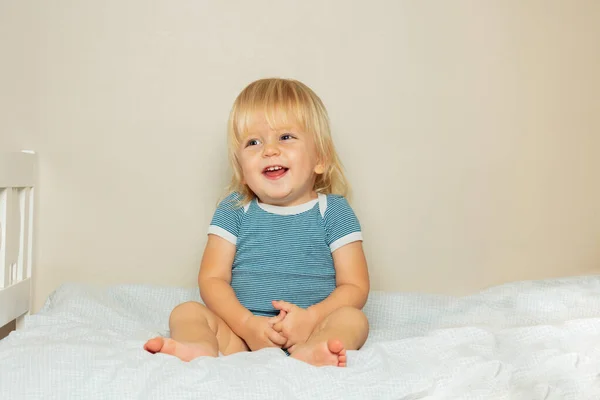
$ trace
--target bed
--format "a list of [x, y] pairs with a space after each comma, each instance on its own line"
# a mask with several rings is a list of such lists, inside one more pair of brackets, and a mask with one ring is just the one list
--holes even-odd
[[33, 224], [35, 173], [35, 155], [29, 152], [19, 153], [0, 153], [0, 327], [16, 319], [20, 323], [29, 309], [31, 294], [31, 282], [33, 238]]
[[20, 327], [0, 342], [0, 399], [339, 399], [514, 399], [519, 400], [600, 399], [600, 277], [594, 275], [512, 283], [493, 287], [471, 295], [459, 297], [417, 293], [387, 293], [372, 291], [364, 310], [371, 324], [371, 333], [362, 350], [348, 352], [348, 368], [326, 367], [316, 368], [285, 356], [280, 350], [269, 349], [217, 358], [200, 358], [187, 363], [166, 355], [146, 353], [142, 347], [146, 340], [157, 335], [168, 335], [168, 317], [172, 308], [183, 301], [200, 299], [196, 289], [143, 285], [98, 285], [66, 282], [51, 294], [39, 312], [29, 315], [32, 266], [33, 214], [35, 199], [34, 156], [26, 154], [0, 155], [0, 178], [2, 230], [2, 285], [0, 291], [0, 322], [21, 318]]

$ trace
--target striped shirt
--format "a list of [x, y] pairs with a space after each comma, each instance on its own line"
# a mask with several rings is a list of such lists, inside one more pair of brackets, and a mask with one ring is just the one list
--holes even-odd
[[305, 309], [324, 300], [336, 287], [335, 272], [332, 255], [333, 251], [349, 243], [362, 240], [361, 228], [358, 219], [345, 198], [341, 196], [319, 194], [318, 198], [297, 206], [281, 207], [260, 203], [255, 199], [241, 207], [235, 206], [240, 194], [235, 193], [230, 195], [218, 205], [207, 233], [218, 235], [237, 246], [232, 268], [231, 285], [240, 303], [255, 315], [272, 316], [278, 313], [271, 304], [271, 300], [285, 300]]

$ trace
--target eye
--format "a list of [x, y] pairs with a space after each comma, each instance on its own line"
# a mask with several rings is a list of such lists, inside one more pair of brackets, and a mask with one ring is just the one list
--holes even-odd
[[260, 142], [256, 139], [251, 139], [247, 141], [246, 146], [246, 147], [253, 146], [260, 144]]
[[283, 134], [280, 139], [283, 140], [289, 140], [294, 138], [295, 137], [291, 134], [287, 133], [288, 134]]

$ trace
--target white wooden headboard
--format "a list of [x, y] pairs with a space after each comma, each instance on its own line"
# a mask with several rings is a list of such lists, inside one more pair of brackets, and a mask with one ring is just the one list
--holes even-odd
[[31, 304], [31, 287], [32, 265], [34, 260], [33, 247], [34, 206], [36, 173], [36, 154], [22, 152], [20, 153], [0, 153], [0, 327], [13, 320], [18, 320], [29, 312]]

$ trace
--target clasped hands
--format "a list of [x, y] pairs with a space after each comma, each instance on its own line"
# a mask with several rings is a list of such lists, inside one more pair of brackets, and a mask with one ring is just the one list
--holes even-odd
[[296, 345], [301, 344], [306, 342], [318, 323], [318, 318], [314, 311], [302, 308], [288, 302], [275, 299], [272, 303], [275, 309], [279, 310], [279, 314], [273, 317], [267, 317], [251, 315], [245, 323], [245, 332], [243, 338], [250, 349], [254, 351], [267, 347], [276, 347], [286, 349], [291, 353], [294, 351]]

